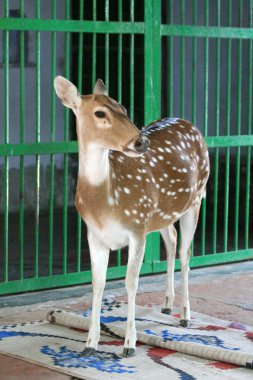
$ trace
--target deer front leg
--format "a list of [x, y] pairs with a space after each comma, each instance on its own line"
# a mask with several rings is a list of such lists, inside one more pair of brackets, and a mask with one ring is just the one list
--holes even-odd
[[128, 262], [126, 278], [125, 283], [128, 296], [128, 311], [127, 326], [125, 340], [124, 344], [123, 357], [130, 357], [135, 354], [136, 342], [135, 312], [135, 302], [140, 270], [143, 259], [145, 248], [145, 238], [136, 240], [136, 239], [130, 240], [129, 247]]
[[85, 349], [84, 350], [81, 355], [84, 356], [89, 356], [93, 354], [97, 349], [98, 344], [100, 337], [100, 318], [101, 306], [102, 298], [106, 280], [106, 272], [108, 264], [109, 254], [109, 249], [99, 240], [96, 237], [92, 232], [88, 231], [88, 240], [90, 252], [92, 271], [92, 281], [93, 293], [92, 308], [92, 312], [89, 331]]

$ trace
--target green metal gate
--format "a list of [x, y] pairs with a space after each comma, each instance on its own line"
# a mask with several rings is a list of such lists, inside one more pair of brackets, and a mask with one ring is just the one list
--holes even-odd
[[[144, 125], [163, 116], [185, 117], [196, 123], [203, 133], [210, 149], [211, 175], [207, 191], [207, 200], [203, 202], [201, 216], [192, 250], [191, 267], [233, 262], [253, 258], [252, 187], [250, 183], [252, 167], [252, 79], [253, 1], [209, 1], [117, 0], [64, 0], [20, 0], [16, 14], [12, 8], [17, 2], [6, 0], [1, 2], [0, 37], [2, 45], [0, 60], [0, 84], [2, 97], [0, 106], [0, 294], [4, 294], [86, 283], [92, 281], [85, 234], [85, 227], [75, 212], [73, 204], [77, 159], [77, 146], [72, 117], [67, 110], [61, 110], [54, 94], [53, 79], [58, 74], [71, 78], [84, 93], [90, 93], [97, 77], [104, 78], [111, 95], [129, 108], [131, 118]], [[157, 232], [148, 236], [146, 253], [141, 273], [148, 274], [166, 271], [164, 250]], [[126, 252], [114, 252], [109, 265], [107, 279], [123, 278], [126, 268]], [[59, 119], [62, 124], [62, 132], [58, 123]], [[179, 259], [175, 266], [179, 270]]]

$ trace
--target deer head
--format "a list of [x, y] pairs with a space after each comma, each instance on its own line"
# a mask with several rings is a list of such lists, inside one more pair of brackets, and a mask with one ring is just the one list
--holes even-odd
[[106, 88], [103, 82], [99, 79], [95, 84], [94, 91], [92, 95], [81, 96], [74, 84], [61, 76], [57, 76], [54, 82], [56, 93], [66, 107], [71, 108], [75, 114], [77, 119], [77, 130], [78, 140], [81, 145], [88, 144], [105, 149], [123, 152], [126, 156], [137, 157], [145, 153], [148, 149], [149, 141], [146, 136], [142, 136], [135, 124], [130, 120], [124, 107], [108, 96]]

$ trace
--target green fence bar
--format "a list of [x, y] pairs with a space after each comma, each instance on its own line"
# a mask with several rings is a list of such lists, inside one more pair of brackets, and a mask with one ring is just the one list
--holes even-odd
[[[239, 222], [239, 210], [240, 204], [239, 200], [240, 194], [240, 171], [241, 155], [241, 151], [240, 147], [236, 147], [236, 173], [235, 196], [235, 203], [234, 226], [234, 249], [238, 251], [238, 244]], [[238, 43], [238, 82], [237, 105], [237, 134], [240, 135], [241, 133], [241, 103], [242, 95], [241, 97], [242, 85], [242, 40], [239, 40]], [[242, 26], [242, 1], [240, 0], [238, 5], [239, 9], [238, 15], [239, 21], [239, 26]]]
[[[209, 38], [244, 39], [253, 39], [253, 30], [250, 28], [223, 27], [214, 27], [183, 25], [185, 26], [179, 25], [161, 25], [161, 34], [165, 36], [184, 37], [192, 37]], [[229, 6], [230, 8], [230, 3]]]
[[[122, 35], [121, 32], [118, 36], [118, 54], [117, 58], [118, 72], [117, 93], [117, 96], [119, 104], [120, 103], [122, 103]], [[122, 22], [122, 0], [119, 0], [118, 3], [118, 18], [119, 22]]]
[[[118, 69], [117, 88], [117, 92], [118, 102], [122, 104], [122, 75], [123, 77], [122, 69], [123, 63], [122, 59], [123, 49], [123, 40], [121, 32], [118, 36], [118, 48], [117, 61]], [[123, 16], [122, 0], [118, 0], [118, 18], [119, 22], [122, 22]], [[119, 267], [121, 266], [121, 251], [119, 248], [117, 251], [116, 262], [116, 266]]]
[[[80, 32], [78, 36], [78, 89], [81, 94], [82, 92], [82, 77], [83, 59], [83, 41], [84, 39], [83, 32]], [[80, 20], [83, 20], [84, 14], [84, 1], [82, 0], [80, 0], [79, 11], [79, 16]]]
[[[144, 34], [144, 23], [140, 22], [135, 22], [133, 26], [130, 22], [124, 22], [120, 23], [111, 21], [110, 22], [102, 21], [85, 21], [85, 23], [74, 20], [48, 20], [42, 19], [38, 20], [34, 19], [29, 19], [3, 18], [1, 21], [1, 30], [41, 31], [56, 32], [68, 32], [101, 33], [115, 33], [130, 34], [128, 33], [140, 34]], [[199, 37], [237, 39], [253, 39], [253, 32], [252, 28], [221, 27], [219, 28], [215, 27], [193, 26], [187, 25], [183, 26], [179, 25], [161, 25], [161, 33], [163, 36], [186, 37]]]
[[[134, 74], [134, 34], [131, 34], [130, 39], [130, 93], [130, 118], [133, 119], [134, 119]], [[135, 1], [131, 0], [130, 7], [130, 18], [131, 22], [134, 22], [134, 2]]]
[[[25, 36], [24, 31], [21, 31], [20, 38], [20, 143], [24, 143], [25, 135]], [[20, 256], [20, 279], [22, 280], [24, 277], [24, 186], [25, 182], [24, 175], [25, 177], [24, 168], [24, 158], [22, 155], [20, 158], [20, 201], [19, 220], [19, 224]], [[24, 18], [24, 0], [20, 0], [20, 16]]]
[[[180, 117], [184, 119], [185, 109], [185, 38], [182, 36], [180, 39]], [[185, 22], [185, 0], [181, 0], [180, 15], [180, 21], [183, 26]]]
[[[219, 165], [219, 148], [215, 148], [214, 167], [214, 195], [213, 199], [214, 204], [213, 219], [213, 254], [217, 253], [217, 222], [218, 200], [218, 187]], [[215, 96], [216, 100], [215, 121], [215, 135], [217, 136], [219, 135], [220, 103], [220, 39], [217, 39], [216, 44], [216, 92]], [[220, 26], [220, 0], [217, 0], [217, 17], [216, 21], [218, 26]]]
[[145, 104], [145, 111], [144, 124], [146, 125], [152, 121], [153, 119], [153, 85], [149, 79], [152, 78], [153, 70], [152, 64], [153, 56], [153, 52], [150, 46], [150, 41], [152, 41], [152, 29], [153, 25], [152, 20], [152, 11], [153, 13], [152, 5], [152, 1], [145, 0], [144, 6], [145, 12], [144, 16], [145, 22], [145, 29], [144, 52], [145, 55], [144, 60], [145, 67], [144, 68], [144, 82]]
[[121, 249], [117, 250], [117, 254], [116, 263], [117, 267], [120, 267], [121, 265], [121, 250], [119, 250]]
[[[82, 84], [83, 80], [83, 43], [84, 39], [83, 32], [79, 32], [79, 38], [78, 59], [78, 90], [81, 95], [83, 92]], [[81, 272], [81, 249], [82, 235], [81, 237], [82, 229], [82, 221], [81, 217], [77, 212], [77, 267], [77, 272]], [[79, 9], [79, 14], [80, 20], [82, 20], [83, 22], [84, 16], [84, 0], [80, 0]], [[93, 54], [94, 56], [94, 51], [95, 49], [93, 45], [93, 47]], [[93, 84], [95, 80], [93, 77]], [[97, 37], [94, 34], [93, 37]], [[96, 0], [95, 2], [95, 7], [96, 5]], [[93, 69], [93, 73], [94, 75], [94, 71]]]
[[[109, 35], [107, 32], [105, 35], [105, 81], [108, 92], [110, 91], [109, 87], [110, 83], [109, 72], [109, 63], [110, 65], [109, 58], [109, 54], [110, 50], [109, 48], [110, 44]], [[105, 20], [108, 21], [109, 21], [109, 0], [105, 0]]]
[[154, 104], [153, 113], [153, 120], [159, 119], [161, 116], [161, 82], [162, 78], [161, 73], [161, 56], [162, 52], [161, 47], [161, 31], [160, 27], [161, 21], [161, 3], [158, 7], [157, 1], [153, 0], [153, 41], [156, 41], [156, 43], [153, 43], [153, 56], [152, 60], [153, 60], [152, 66], [153, 72], [152, 76], [153, 78], [153, 90], [154, 94], [153, 99]]
[[[35, 212], [35, 253], [34, 272], [34, 276], [37, 278], [39, 275], [39, 225], [40, 203], [39, 205], [40, 199], [40, 155], [35, 155], [36, 163], [36, 189]], [[40, 41], [40, 32], [36, 32], [36, 143], [40, 143], [41, 114], [40, 116], [41, 99], [40, 92], [41, 76], [40, 69], [41, 59], [40, 52], [41, 48]], [[40, 0], [36, 0], [36, 18], [40, 18]]]
[[[209, 78], [208, 74], [209, 64], [209, 41], [206, 37], [204, 40], [204, 95], [203, 130], [203, 134], [205, 138], [208, 133], [208, 98]], [[202, 201], [201, 210], [201, 254], [203, 257], [206, 253], [206, 249], [205, 245], [206, 241], [206, 201], [205, 197]], [[205, 24], [207, 28], [209, 21], [209, 4], [208, 0], [205, 0]]]
[[[9, 214], [9, 157], [5, 157], [4, 162], [4, 281], [8, 283], [9, 275]], [[9, 99], [10, 101], [9, 92], [9, 33], [7, 30], [4, 35], [4, 113], [4, 143], [7, 144], [9, 143]], [[9, 15], [9, 1], [5, 0], [5, 17], [7, 18]]]
[[[85, 22], [74, 20], [58, 20], [54, 19], [50, 20], [43, 19], [37, 20], [36, 19], [10, 18], [6, 19], [4, 17], [1, 21], [1, 30], [10, 30], [33, 31], [63, 32], [84, 33], [100, 33], [104, 34], [108, 33], [113, 34], [119, 34], [117, 33], [127, 34], [131, 33], [138, 34], [144, 34], [144, 23], [140, 22], [136, 22], [133, 24], [130, 22], [122, 22], [122, 23], [111, 21], [93, 21], [85, 20]], [[248, 34], [253, 35], [251, 32], [246, 29], [246, 35]]]
[[[194, 36], [192, 39], [192, 100], [191, 98], [192, 104], [192, 119], [191, 119], [193, 124], [196, 125], [196, 87], [197, 81], [196, 83], [197, 75], [196, 77], [197, 71], [197, 40]], [[192, 19], [193, 25], [196, 25], [197, 19], [197, 4], [196, 0], [193, 0], [192, 13]], [[195, 256], [194, 255], [194, 239], [191, 244], [191, 257]]]
[[[82, 94], [83, 90], [82, 86], [83, 72], [83, 33], [81, 32], [79, 33], [78, 62], [78, 85], [77, 85], [79, 93]], [[81, 239], [82, 221], [81, 217], [78, 212], [77, 215], [77, 263], [76, 261], [77, 270], [78, 274], [81, 270], [81, 245], [82, 237]], [[80, 0], [79, 13], [80, 20], [83, 20], [84, 16], [84, 1]], [[94, 49], [96, 52], [96, 50], [93, 45], [93, 56], [94, 54]], [[93, 66], [93, 75], [96, 70], [95, 71]], [[95, 79], [93, 77], [93, 83], [95, 83]], [[94, 37], [96, 35], [93, 35], [93, 39]]]
[[[246, 159], [247, 160], [246, 167], [246, 184], [245, 205], [245, 249], [249, 248], [249, 220], [250, 200], [251, 178], [251, 147], [248, 145]], [[249, 52], [248, 63], [249, 67], [248, 78], [248, 108], [247, 123], [248, 125], [247, 130], [248, 134], [252, 134], [252, 129], [251, 125], [252, 121], [252, 104], [253, 98], [252, 94], [253, 78], [253, 63], [252, 65], [253, 59], [253, 44], [251, 39], [249, 42]], [[249, 13], [250, 21], [250, 25], [253, 29], [253, 0], [250, 0]]]
[[[6, 157], [10, 156], [10, 157], [26, 155], [29, 156], [38, 154], [42, 155], [51, 154], [74, 153], [78, 153], [78, 146], [77, 141], [70, 141], [66, 142], [62, 141], [54, 141], [56, 142], [41, 143], [43, 142], [37, 143], [11, 144], [0, 144], [1, 156]], [[243, 147], [253, 146], [253, 135], [251, 134], [249, 135], [243, 135], [239, 136], [235, 135], [225, 136], [207, 136], [205, 140], [209, 148], [236, 147], [238, 146]]]
[[[225, 175], [225, 180], [224, 203], [224, 235], [223, 248], [224, 252], [227, 252], [228, 238], [228, 226], [229, 204], [229, 187], [230, 165], [230, 148], [228, 147], [226, 148]], [[231, 96], [231, 53], [232, 43], [231, 39], [228, 40], [227, 57], [227, 87], [226, 92], [227, 100], [226, 105], [227, 109], [226, 122], [226, 135], [229, 136], [230, 134], [230, 126]], [[228, 6], [228, 25], [231, 25], [232, 15], [232, 8], [231, 1], [229, 1]]]
[[[63, 261], [62, 265], [63, 273], [66, 274], [67, 272], [67, 262], [68, 240], [68, 154], [64, 153], [64, 173], [63, 196]], [[65, 77], [69, 79], [70, 73], [70, 34], [68, 31], [65, 36]], [[69, 110], [65, 106], [64, 113], [64, 141], [68, 142], [69, 136]], [[70, 0], [65, 0], [65, 19], [68, 20], [70, 19]]]
[[[170, 117], [171, 116], [173, 116], [173, 106], [174, 90], [173, 85], [174, 87], [173, 76], [174, 73], [173, 68], [173, 56], [174, 58], [173, 49], [173, 37], [171, 36], [168, 38], [169, 42], [169, 52], [168, 50], [169, 58], [169, 79], [168, 88], [169, 94], [168, 92], [169, 105], [168, 109]], [[169, 15], [170, 15], [169, 19], [169, 23], [172, 24], [173, 22], [173, 0], [170, 0], [169, 5]]]
[[[197, 41], [196, 37], [193, 37], [192, 40], [192, 120], [193, 124], [196, 124], [196, 79], [197, 67], [196, 69], [197, 61]], [[192, 14], [193, 24], [194, 25], [196, 24], [197, 18], [197, 4], [196, 0], [193, 0]]]
[[[54, 188], [55, 172], [54, 168], [55, 162], [55, 158], [52, 153], [50, 156], [50, 183], [49, 188], [50, 186], [49, 205], [49, 246], [48, 269], [48, 273], [50, 277], [53, 273], [53, 253], [54, 219]], [[54, 79], [56, 75], [56, 32], [52, 32], [52, 62], [51, 83], [52, 81], [51, 88], [51, 125], [50, 138], [51, 142], [55, 142], [55, 102]], [[56, 0], [52, 0], [52, 18], [56, 20]]]
[[[96, 70], [96, 63], [97, 45], [97, 37], [96, 33], [93, 32], [92, 39], [92, 85], [93, 87], [95, 83], [97, 78], [96, 75], [97, 75]], [[92, 8], [93, 14], [93, 22], [96, 23], [97, 17], [97, 0], [93, 0], [93, 10]]]
[[[144, 5], [145, 34], [144, 45], [144, 59], [145, 65], [144, 72], [145, 112], [144, 121], [145, 125], [157, 118], [158, 111], [160, 115], [160, 102], [159, 102], [161, 94], [161, 52], [159, 58], [153, 56], [158, 49], [154, 49], [154, 45], [150, 49], [150, 43], [153, 39], [152, 33], [159, 35], [160, 31], [153, 29], [160, 28], [159, 23], [155, 24], [153, 16], [155, 11], [156, 17], [161, 17], [161, 6], [160, 2], [145, 0]], [[147, 236], [145, 258], [145, 263], [154, 262], [158, 261], [160, 256], [160, 237], [159, 233], [152, 233]], [[160, 77], [159, 83], [159, 87], [154, 85], [150, 79], [153, 77], [155, 69], [156, 71], [156, 78]]]

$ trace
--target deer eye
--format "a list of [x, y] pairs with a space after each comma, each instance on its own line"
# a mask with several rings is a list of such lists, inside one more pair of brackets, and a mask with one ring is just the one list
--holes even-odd
[[105, 118], [106, 115], [105, 112], [101, 111], [97, 111], [94, 113], [96, 117], [101, 118]]

